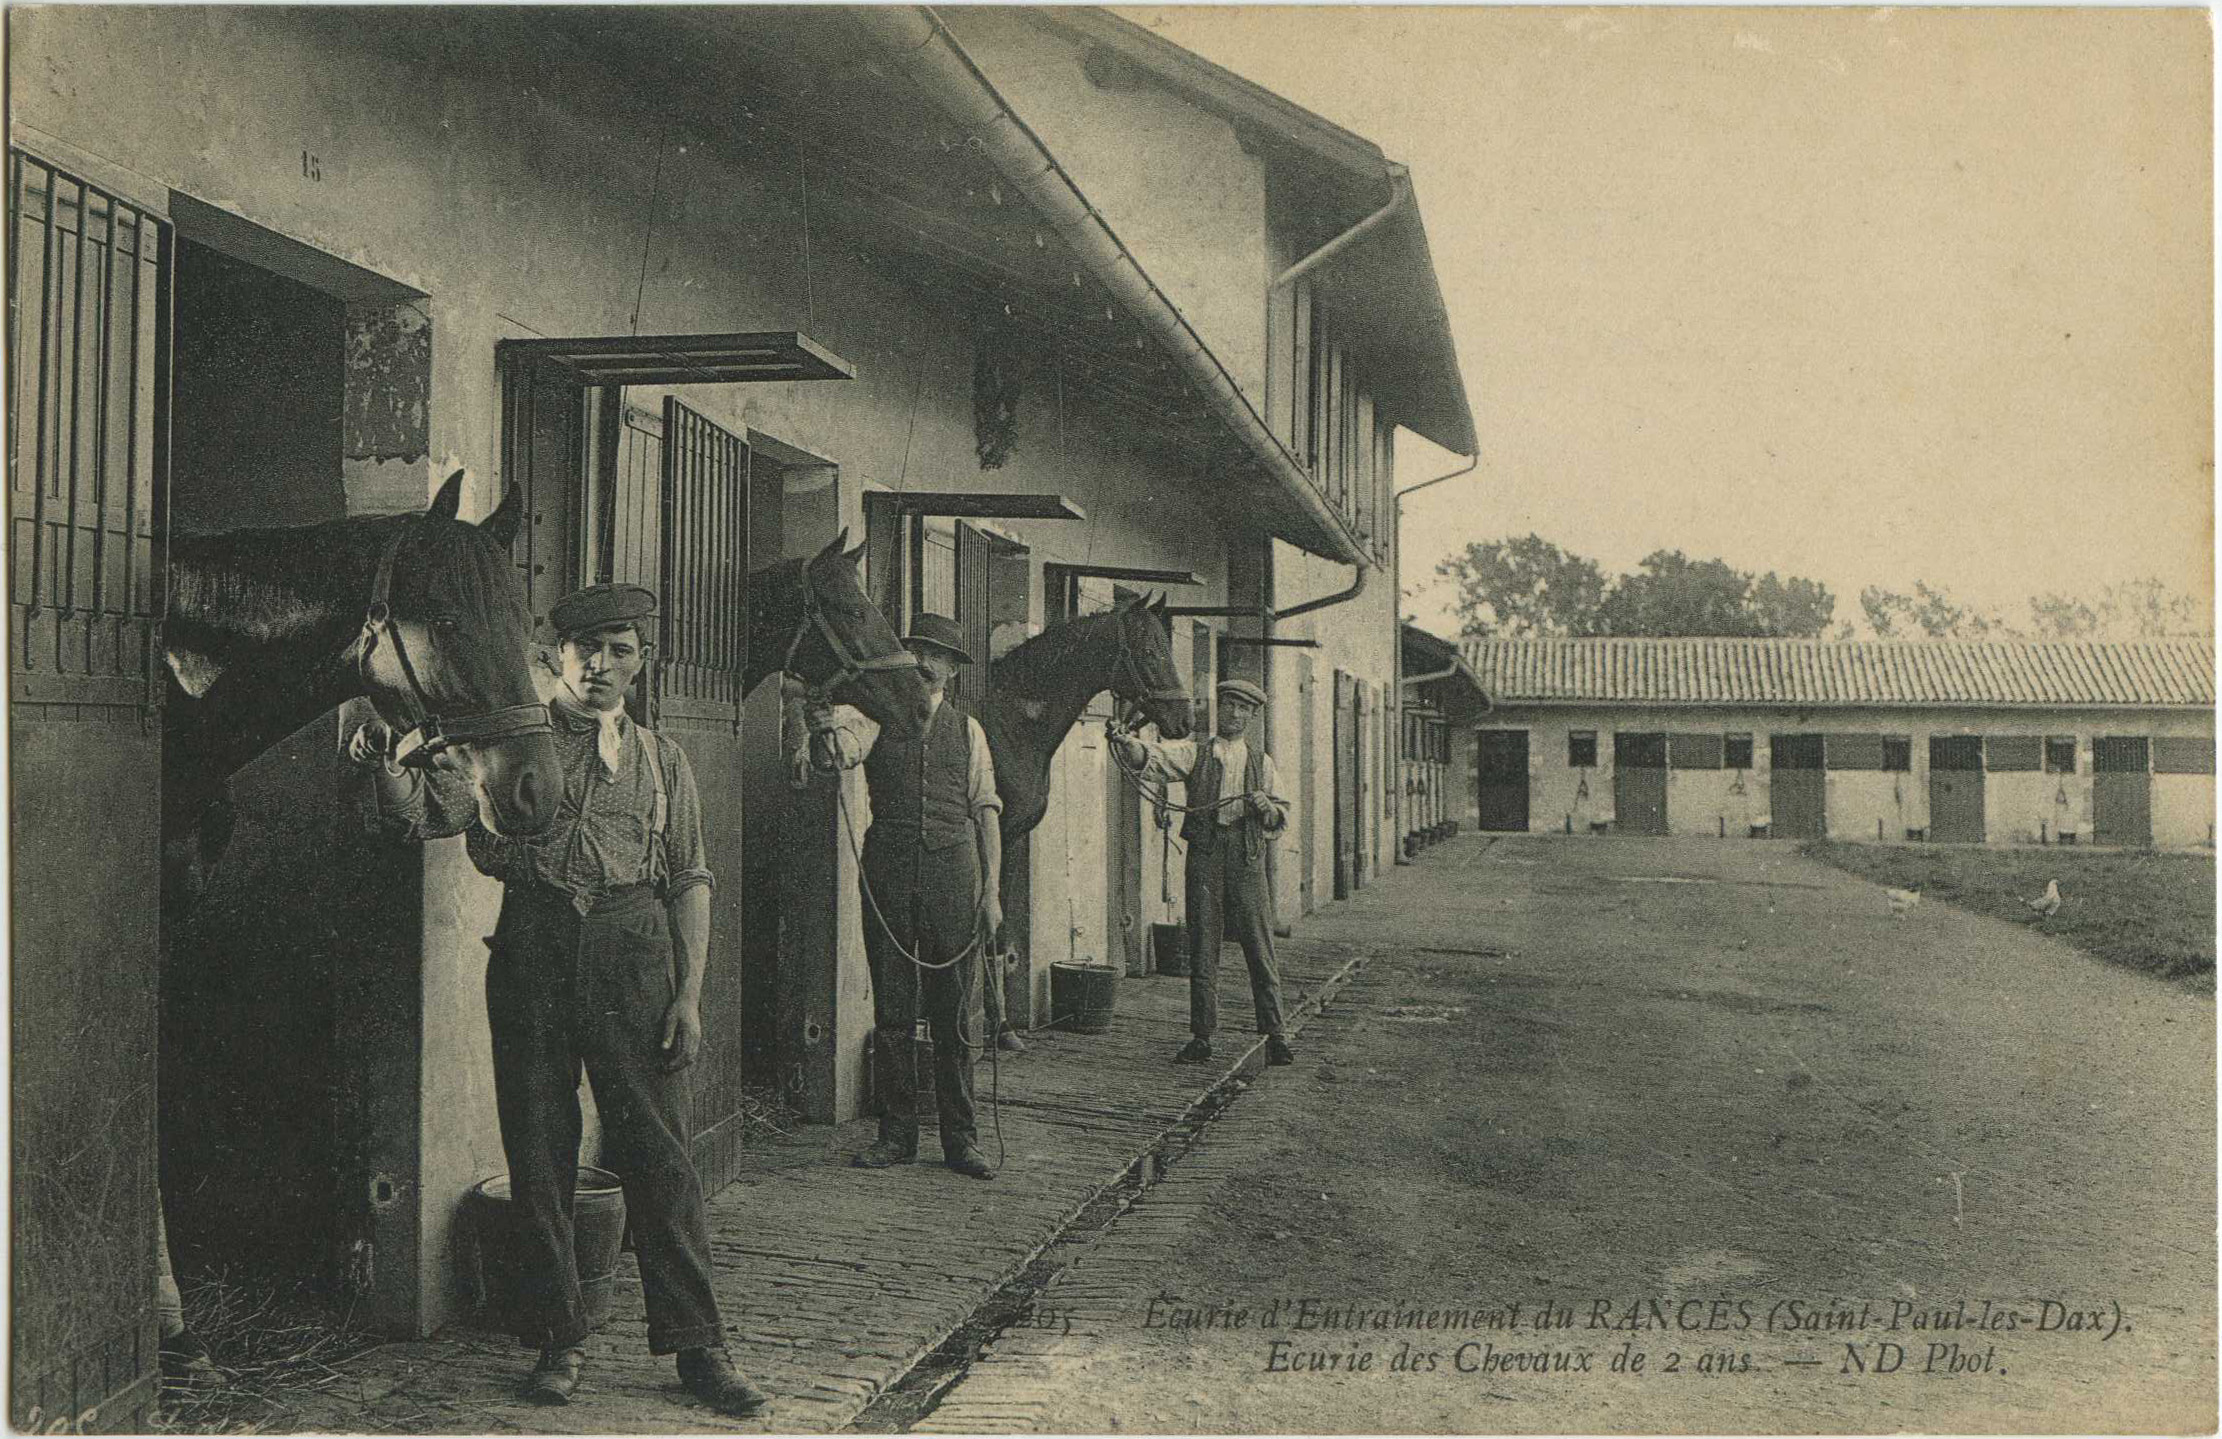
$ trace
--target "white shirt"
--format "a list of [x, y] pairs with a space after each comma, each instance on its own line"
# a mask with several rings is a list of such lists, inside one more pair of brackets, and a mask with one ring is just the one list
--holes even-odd
[[[1159, 781], [1187, 781], [1196, 766], [1203, 745], [1195, 739], [1155, 741], [1139, 740], [1148, 757], [1142, 778]], [[1221, 800], [1239, 798], [1248, 758], [1246, 735], [1232, 739], [1215, 738], [1222, 766]], [[1290, 803], [1279, 795], [1279, 778], [1272, 754], [1261, 754], [1261, 769], [1267, 798], [1276, 812], [1273, 818], [1261, 819], [1261, 825], [1268, 833], [1277, 831], [1285, 824]], [[1228, 827], [1238, 822], [1249, 809], [1245, 804], [1225, 803], [1218, 808], [1218, 823]]]
[[[1000, 812], [1003, 806], [996, 787], [994, 760], [983, 729], [976, 718], [967, 715], [968, 742], [967, 803], [975, 818], [988, 811]], [[881, 728], [860, 710], [840, 704], [829, 711], [828, 726], [837, 736], [842, 769], [861, 764], [873, 749]], [[790, 725], [789, 746], [806, 746], [810, 742], [807, 726], [800, 722], [799, 706], [796, 721]], [[932, 697], [932, 715], [937, 716], [942, 696]]]

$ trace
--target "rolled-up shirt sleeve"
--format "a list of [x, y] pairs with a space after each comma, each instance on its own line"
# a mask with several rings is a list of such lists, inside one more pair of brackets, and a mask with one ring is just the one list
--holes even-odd
[[841, 769], [852, 768], [867, 759], [880, 732], [877, 724], [854, 707], [843, 705], [817, 710], [800, 693], [785, 693], [783, 723], [790, 765], [807, 754], [814, 730], [831, 732]]
[[673, 899], [692, 887], [714, 887], [714, 877], [708, 865], [702, 829], [700, 804], [696, 782], [684, 751], [675, 744], [666, 743], [659, 737], [669, 778], [671, 808], [666, 833], [667, 897]]
[[969, 745], [968, 780], [968, 806], [975, 816], [987, 811], [1000, 812], [1003, 807], [997, 788], [994, 761], [983, 728], [977, 720], [968, 717]]
[[1268, 834], [1278, 833], [1286, 824], [1291, 803], [1282, 796], [1280, 782], [1273, 756], [1265, 753], [1261, 757], [1262, 763], [1261, 770], [1271, 814], [1259, 818], [1260, 827]]
[[389, 779], [374, 780], [372, 788], [381, 831], [400, 840], [422, 842], [462, 834], [477, 825], [478, 809], [476, 787], [470, 776], [435, 769], [404, 769], [401, 774], [402, 788], [398, 794], [388, 794]]
[[1154, 781], [1185, 783], [1194, 769], [1197, 757], [1197, 743], [1193, 740], [1145, 740], [1137, 737], [1136, 741], [1144, 750], [1147, 757], [1141, 778]]

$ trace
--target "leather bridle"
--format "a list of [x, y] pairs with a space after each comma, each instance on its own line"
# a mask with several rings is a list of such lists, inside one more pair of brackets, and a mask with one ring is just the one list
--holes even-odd
[[[400, 546], [415, 526], [402, 525], [386, 545], [378, 563], [358, 645], [356, 670], [366, 692], [372, 689], [371, 660], [382, 638], [390, 643], [417, 713], [413, 727], [395, 741], [392, 759], [403, 766], [424, 767], [454, 747], [553, 732], [547, 705], [538, 702], [452, 717], [438, 716], [410, 657], [403, 633], [391, 614], [390, 595], [394, 565]], [[427, 622], [435, 626], [453, 624], [452, 619], [436, 618]]]
[[1120, 651], [1119, 667], [1132, 682], [1137, 697], [1131, 699], [1117, 693], [1116, 677], [1113, 684], [1114, 696], [1139, 708], [1141, 700], [1153, 700], [1163, 702], [1182, 701], [1190, 698], [1188, 692], [1179, 686], [1154, 686], [1150, 684], [1130, 644], [1125, 621], [1122, 616], [1117, 631]]
[[[803, 609], [784, 652], [780, 670], [809, 685], [812, 698], [822, 699], [852, 680], [870, 674], [917, 668], [918, 657], [906, 649], [875, 657], [859, 657], [843, 640], [825, 615], [810, 566], [806, 562], [802, 572]], [[835, 674], [820, 684], [811, 684], [794, 669], [795, 657], [814, 625], [838, 668]]]

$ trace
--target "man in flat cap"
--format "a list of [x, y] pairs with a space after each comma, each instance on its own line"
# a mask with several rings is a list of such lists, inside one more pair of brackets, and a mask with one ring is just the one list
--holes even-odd
[[1264, 690], [1249, 681], [1228, 678], [1217, 686], [1217, 735], [1211, 739], [1146, 742], [1124, 733], [1112, 736], [1127, 764], [1148, 779], [1185, 782], [1189, 813], [1183, 817], [1182, 836], [1187, 845], [1186, 914], [1190, 963], [1191, 1039], [1175, 1059], [1196, 1064], [1212, 1058], [1211, 1037], [1218, 1026], [1217, 965], [1223, 939], [1231, 935], [1242, 948], [1248, 968], [1258, 1029], [1268, 1037], [1269, 1063], [1292, 1064], [1294, 1055], [1285, 1038], [1265, 865], [1266, 848], [1287, 824], [1288, 802], [1280, 796], [1274, 760], [1246, 734], [1251, 721], [1267, 702]]
[[579, 1071], [592, 1082], [603, 1127], [603, 1164], [621, 1177], [642, 1280], [651, 1353], [675, 1353], [683, 1386], [723, 1414], [758, 1413], [769, 1400], [732, 1364], [713, 1291], [706, 1203], [689, 1155], [687, 1070], [702, 1047], [700, 1000], [707, 956], [710, 892], [695, 779], [681, 747], [630, 722], [624, 699], [645, 658], [644, 625], [655, 612], [654, 592], [635, 585], [603, 583], [563, 598], [549, 614], [559, 641], [560, 685], [550, 705], [566, 792], [553, 827], [531, 843], [495, 835], [483, 826], [471, 781], [458, 771], [402, 769], [391, 761], [392, 736], [381, 722], [367, 723], [350, 741], [350, 755], [374, 772], [382, 824], [413, 841], [464, 833], [475, 867], [505, 886], [486, 974], [498, 1117], [523, 1239], [532, 1256], [518, 1307], [519, 1336], [542, 1351], [523, 1392], [536, 1403], [567, 1404], [579, 1382], [588, 1330], [573, 1244], [572, 1209], [581, 1133]]
[[[876, 1085], [883, 1104], [877, 1139], [854, 1160], [858, 1167], [881, 1168], [912, 1162], [918, 1150], [916, 1024], [922, 1007], [930, 1027], [941, 1146], [949, 1169], [986, 1180], [995, 1172], [979, 1148], [972, 1095], [973, 1053], [982, 1036], [965, 1032], [981, 958], [1002, 925], [1000, 811], [993, 762], [983, 727], [946, 697], [957, 666], [973, 662], [954, 620], [924, 613], [914, 619], [904, 643], [918, 657], [933, 708], [922, 739], [913, 742], [881, 734], [871, 720], [850, 708], [805, 707], [806, 729], [840, 769], [863, 763], [873, 818], [864, 840], [862, 869], [869, 895], [863, 924], [874, 992]], [[807, 772], [807, 759], [789, 756], [798, 774]]]

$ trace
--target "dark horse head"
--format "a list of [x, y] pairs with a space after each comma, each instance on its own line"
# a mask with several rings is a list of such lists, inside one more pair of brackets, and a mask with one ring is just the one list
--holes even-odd
[[163, 642], [179, 693], [173, 694], [165, 730], [165, 832], [194, 823], [215, 787], [278, 739], [349, 698], [366, 697], [396, 732], [432, 733], [425, 721], [436, 718], [450, 740], [446, 754], [466, 765], [480, 789], [482, 817], [500, 833], [528, 838], [547, 829], [564, 790], [555, 748], [535, 692], [528, 610], [509, 548], [523, 514], [515, 485], [495, 512], [476, 525], [457, 520], [464, 471], [457, 470], [422, 515], [351, 519], [293, 528], [232, 531], [173, 542], [169, 571], [170, 611]]
[[1167, 602], [1162, 595], [1153, 601], [1139, 597], [1111, 611], [1118, 624], [1120, 660], [1111, 677], [1110, 687], [1114, 696], [1130, 709], [1136, 709], [1168, 739], [1184, 739], [1192, 732], [1193, 708], [1189, 691], [1184, 687], [1173, 657]]
[[814, 557], [787, 561], [750, 574], [750, 659], [742, 680], [747, 690], [775, 671], [783, 671], [860, 709], [888, 734], [914, 738], [922, 734], [931, 709], [925, 681], [891, 625], [865, 594], [857, 576], [864, 549], [846, 550], [846, 529]]

